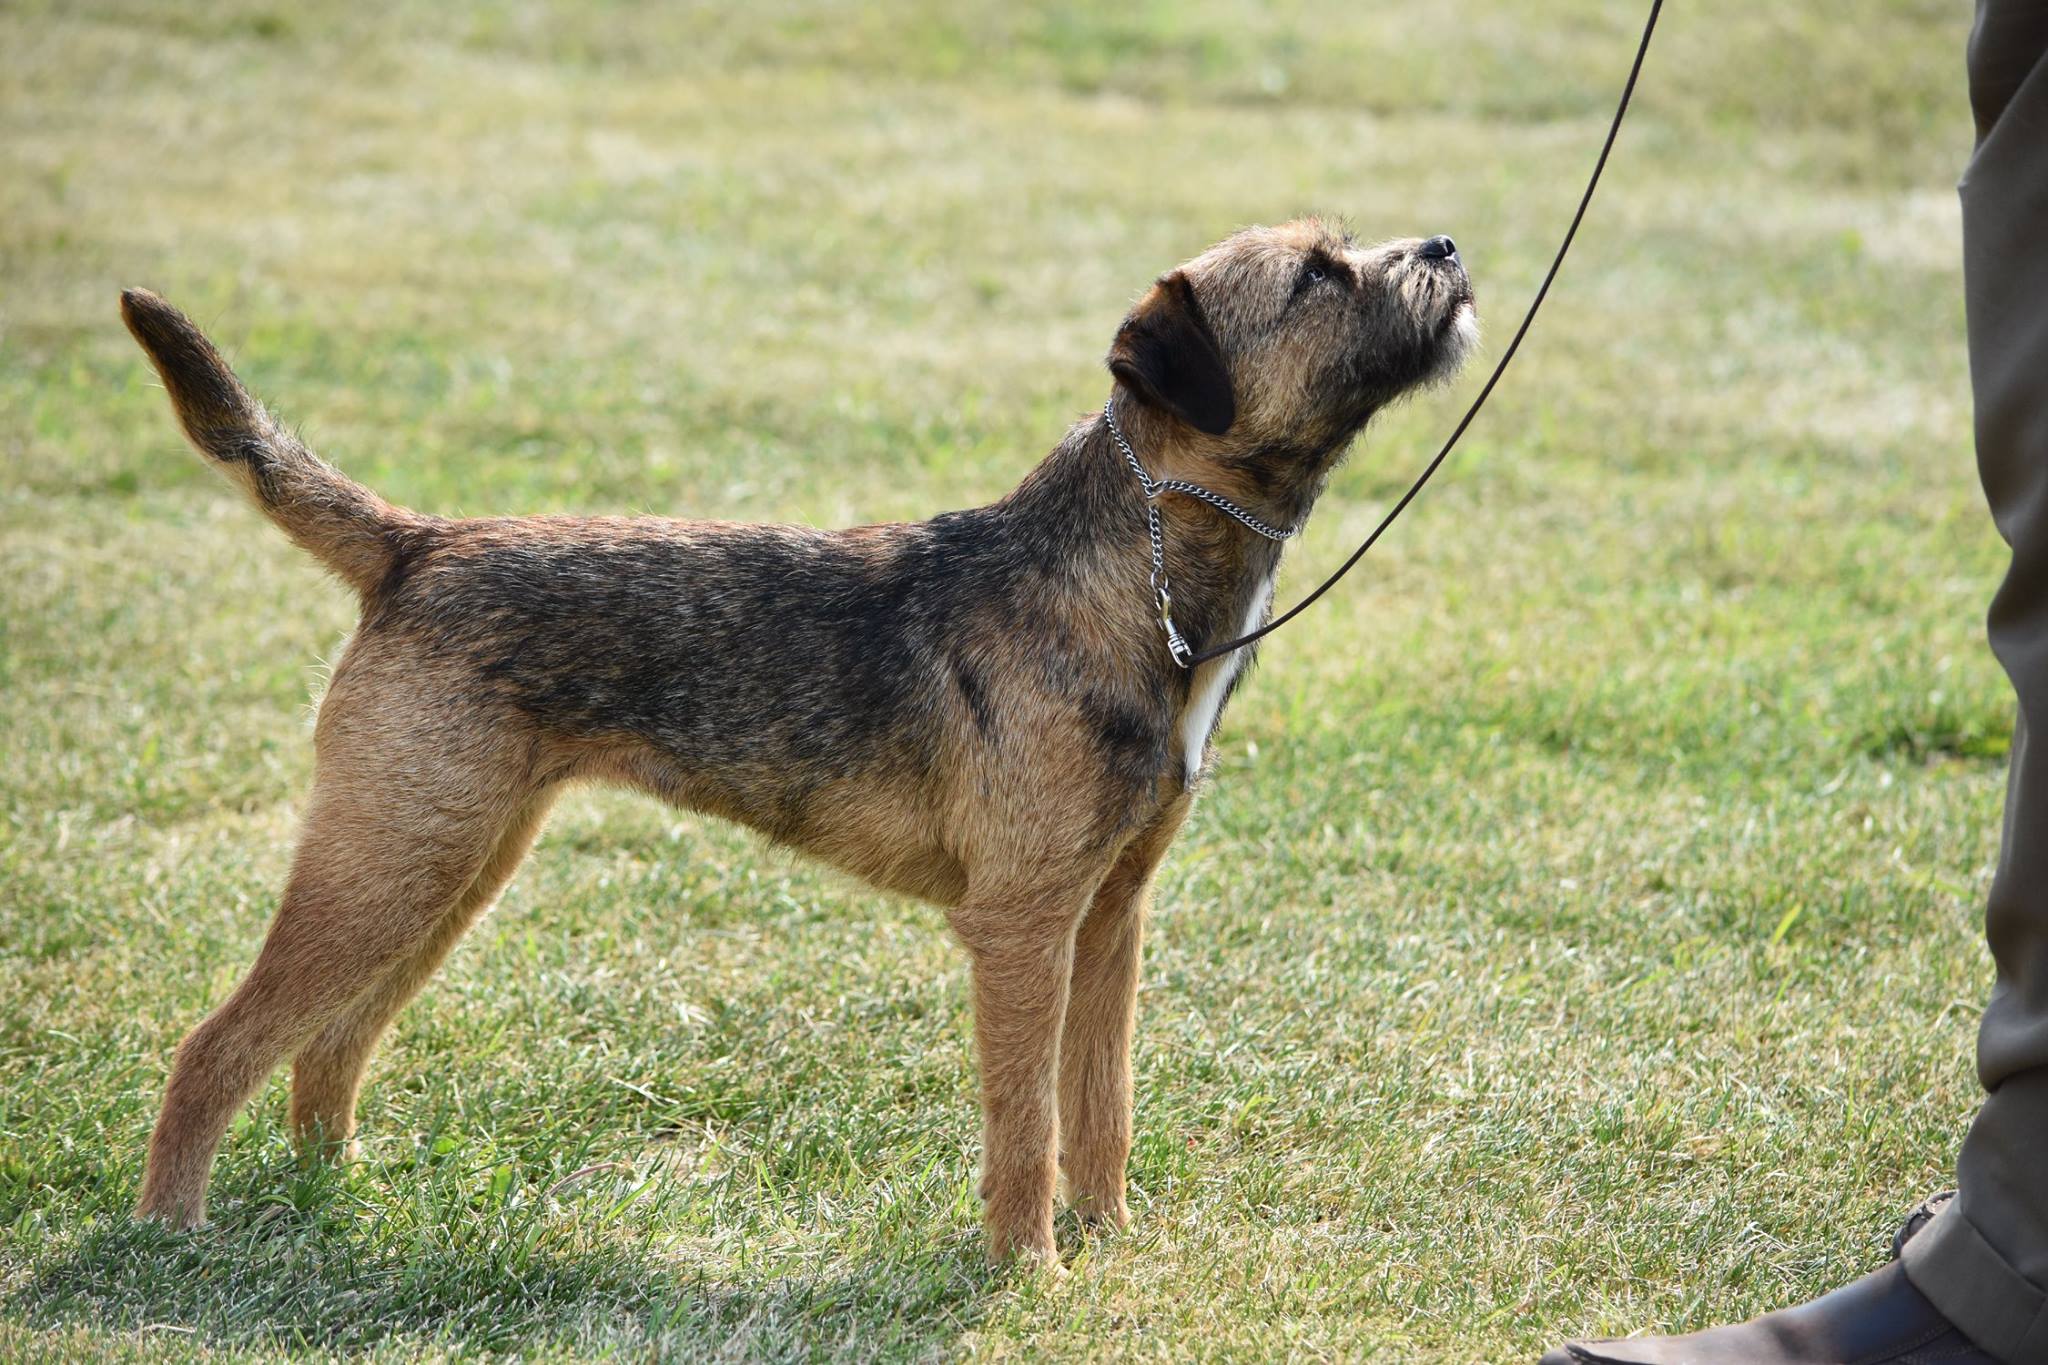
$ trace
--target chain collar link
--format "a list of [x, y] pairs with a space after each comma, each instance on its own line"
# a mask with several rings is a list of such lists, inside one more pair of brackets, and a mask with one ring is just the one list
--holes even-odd
[[1225, 497], [1199, 485], [1181, 480], [1154, 481], [1147, 473], [1115, 420], [1113, 394], [1104, 404], [1103, 413], [1107, 428], [1141, 487], [1145, 500], [1151, 562], [1150, 582], [1161, 625], [1170, 655], [1181, 668], [1191, 667], [1195, 652], [1180, 634], [1171, 616], [1172, 598], [1164, 560], [1164, 547], [1159, 498], [1165, 493], [1177, 493], [1197, 499], [1222, 512], [1265, 539], [1278, 542], [1293, 537], [1297, 529], [1274, 528]]

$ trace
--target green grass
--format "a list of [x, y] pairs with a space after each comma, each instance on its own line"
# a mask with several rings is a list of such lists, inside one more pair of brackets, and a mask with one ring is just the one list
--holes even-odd
[[[176, 1237], [126, 1221], [170, 1048], [247, 964], [280, 883], [309, 766], [307, 697], [350, 621], [350, 601], [186, 453], [113, 308], [118, 286], [148, 283], [190, 310], [320, 448], [397, 500], [443, 513], [618, 509], [834, 524], [919, 516], [997, 496], [1104, 390], [1100, 359], [1120, 312], [1154, 274], [1237, 224], [1323, 209], [1371, 234], [1452, 231], [1468, 255], [1498, 346], [1545, 262], [1587, 168], [1641, 13], [1633, 1], [901, 6], [131, 3], [0, 5], [0, 1356], [141, 1359], [449, 1355], [1524, 1359], [1563, 1334], [1703, 1325], [1784, 1304], [1871, 1267], [1908, 1202], [1941, 1182], [1976, 1096], [1969, 1050], [1989, 975], [1978, 910], [1994, 846], [2011, 705], [1979, 626], [2003, 560], [1971, 470], [1953, 179], [1968, 145], [1960, 10], [1938, 3], [1674, 6], [1601, 201], [1525, 355], [1445, 476], [1341, 594], [1275, 642], [1225, 723], [1215, 783], [1164, 870], [1142, 993], [1132, 1231], [1070, 1245], [1060, 1282], [984, 1270], [972, 1192], [977, 1125], [962, 963], [934, 911], [850, 886], [719, 825], [611, 793], [568, 799], [513, 890], [400, 1024], [372, 1073], [359, 1166], [302, 1173], [282, 1134], [282, 1077], [242, 1116], [217, 1167], [213, 1228]], [[1469, 394], [1472, 382], [1383, 418], [1334, 484], [1289, 572], [1297, 593], [1369, 527]]]

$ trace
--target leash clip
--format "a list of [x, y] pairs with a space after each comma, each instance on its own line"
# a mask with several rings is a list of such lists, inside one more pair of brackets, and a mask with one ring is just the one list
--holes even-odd
[[1160, 622], [1164, 633], [1169, 653], [1177, 665], [1185, 669], [1191, 666], [1193, 652], [1179, 632], [1171, 616], [1172, 599], [1169, 587], [1162, 581], [1155, 581], [1155, 590]]

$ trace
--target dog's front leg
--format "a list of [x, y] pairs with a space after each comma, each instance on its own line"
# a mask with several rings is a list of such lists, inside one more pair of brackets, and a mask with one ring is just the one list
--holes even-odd
[[1014, 1255], [1051, 1260], [1055, 1257], [1052, 1222], [1057, 1177], [1058, 1087], [1059, 1046], [1073, 960], [1075, 930], [1089, 893], [1088, 889], [1049, 893], [1042, 890], [990, 897], [972, 896], [952, 914], [952, 922], [971, 959], [976, 1039], [980, 1062], [984, 1123], [984, 1156], [980, 1188], [992, 1262]]
[[1132, 1043], [1144, 921], [1152, 877], [1187, 813], [1188, 801], [1183, 796], [1128, 846], [1097, 891], [1078, 931], [1060, 1055], [1060, 1155], [1070, 1204], [1086, 1223], [1122, 1228], [1127, 1219], [1125, 1184], [1133, 1121]]

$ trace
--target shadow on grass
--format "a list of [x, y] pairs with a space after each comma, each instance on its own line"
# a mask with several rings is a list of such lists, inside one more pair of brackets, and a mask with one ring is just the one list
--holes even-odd
[[636, 1243], [623, 1227], [532, 1210], [439, 1224], [427, 1218], [399, 1236], [335, 1198], [305, 1212], [275, 1203], [246, 1219], [183, 1234], [122, 1219], [88, 1231], [66, 1252], [39, 1267], [0, 1304], [0, 1313], [35, 1331], [81, 1327], [112, 1334], [171, 1332], [180, 1346], [253, 1349], [288, 1347], [338, 1353], [434, 1345], [459, 1352], [619, 1353], [635, 1358], [939, 1355], [977, 1322], [1007, 1277], [986, 1267], [978, 1236], [957, 1236], [916, 1249], [881, 1248], [856, 1265], [827, 1265], [786, 1255], [690, 1254], [645, 1238]]

